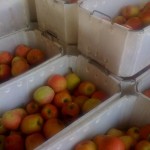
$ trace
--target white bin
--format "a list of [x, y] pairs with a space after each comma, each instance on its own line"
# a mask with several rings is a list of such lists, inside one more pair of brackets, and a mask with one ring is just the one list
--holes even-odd
[[[149, 52], [150, 46], [150, 28], [149, 26], [139, 31], [132, 31], [120, 25], [116, 24], [112, 24], [111, 19], [117, 15], [121, 7], [131, 4], [144, 4], [150, 0], [110, 0], [85, 0], [79, 4], [79, 15], [78, 38], [78, 49], [84, 54], [89, 56], [96, 60], [106, 68], [110, 71], [118, 76], [125, 77], [131, 77], [150, 64], [150, 50]], [[101, 12], [107, 15], [102, 15], [100, 12]]]
[[77, 44], [77, 24], [78, 18], [77, 3], [72, 3], [70, 4], [66, 3], [62, 0], [37, 0], [35, 1], [36, 5], [37, 17], [38, 23], [40, 28], [48, 31], [55, 37], [66, 44]]
[[[26, 105], [32, 97], [32, 94], [34, 90], [41, 86], [45, 84], [49, 76], [53, 74], [60, 74], [64, 75], [69, 72], [70, 68], [72, 68], [73, 72], [77, 73], [80, 77], [83, 80], [87, 80], [91, 81], [96, 85], [98, 89], [102, 89], [106, 91], [110, 96], [111, 98], [106, 100], [98, 106], [95, 109], [98, 107], [103, 107], [108, 102], [106, 101], [114, 100], [119, 97], [121, 96], [120, 89], [121, 91], [119, 82], [110, 75], [107, 75], [94, 65], [90, 63], [88, 59], [82, 56], [72, 56], [66, 55], [54, 60], [50, 60], [47, 64], [39, 66], [33, 69], [27, 73], [23, 74], [18, 78], [9, 82], [1, 87], [0, 88], [0, 98], [1, 102], [0, 107], [0, 114], [1, 114], [6, 111], [17, 107]], [[71, 124], [79, 124], [78, 120], [80, 120], [80, 118]], [[47, 140], [50, 141], [54, 138], [54, 140], [56, 135], [49, 139]], [[46, 149], [42, 145], [41, 149]], [[70, 128], [70, 125], [64, 129]], [[95, 110], [93, 109], [93, 110], [89, 112], [89, 113]], [[84, 115], [87, 115], [88, 117], [88, 113]], [[63, 130], [59, 132], [63, 132]], [[60, 140], [58, 137], [58, 141]]]
[[121, 98], [114, 101], [109, 101], [103, 108], [99, 109], [95, 109], [95, 112], [89, 114], [82, 117], [78, 122], [78, 124], [74, 124], [62, 132], [58, 134], [53, 138], [37, 148], [35, 149], [38, 150], [42, 149], [47, 150], [72, 150], [75, 145], [82, 140], [94, 137], [96, 135], [101, 133], [102, 134], [106, 133], [109, 129], [114, 127], [119, 128], [124, 128], [133, 126], [138, 125], [136, 126], [141, 126], [150, 123], [150, 117], [149, 119], [150, 111], [149, 107], [150, 105], [150, 101], [140, 96], [128, 95], [130, 96], [125, 96]]
[[[53, 40], [49, 38], [40, 31], [35, 29], [30, 29], [30, 23], [29, 8], [26, 0], [13, 0], [15, 1], [7, 0], [1, 0], [0, 3], [0, 51], [8, 51], [13, 55], [14, 55], [15, 49], [19, 44], [24, 44], [28, 46], [33, 48], [37, 48], [42, 49], [46, 56], [46, 59], [44, 63], [46, 63], [47, 60], [57, 55], [58, 56], [60, 56], [61, 46], [60, 46], [54, 42], [53, 41]], [[1, 82], [0, 87], [4, 85]], [[33, 68], [29, 69], [32, 70], [32, 69]], [[17, 78], [16, 76], [15, 79]]]

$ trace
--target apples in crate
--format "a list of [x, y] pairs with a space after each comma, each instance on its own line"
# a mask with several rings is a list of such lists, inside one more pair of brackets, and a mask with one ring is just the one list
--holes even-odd
[[35, 66], [41, 63], [47, 59], [45, 54], [43, 50], [38, 49], [34, 48], [32, 48], [29, 46], [23, 45], [25, 44], [20, 44], [15, 48], [14, 53], [12, 52], [11, 54], [10, 52], [5, 50], [0, 52], [0, 82], [3, 82], [11, 78], [19, 75], [25, 72]]
[[[81, 81], [80, 77], [75, 73], [69, 73], [64, 76], [60, 74], [55, 74], [49, 77], [46, 84], [39, 87], [32, 93], [31, 99], [26, 105], [21, 108], [17, 108], [7, 111], [2, 114], [1, 123], [1, 133], [6, 137], [6, 141], [10, 143], [3, 146], [6, 148], [13, 144], [13, 140], [11, 141], [8, 139], [14, 138], [11, 134], [12, 131], [17, 130], [21, 134], [15, 135], [19, 139], [14, 141], [14, 148], [17, 149], [20, 139], [22, 143], [22, 149], [27, 149], [30, 147], [36, 147], [40, 145], [63, 129], [78, 118], [84, 114], [88, 112], [97, 106], [103, 101], [110, 96], [103, 90], [97, 90], [96, 85], [89, 81]], [[100, 97], [91, 98], [96, 91], [98, 91], [104, 94], [104, 97], [101, 93], [101, 96], [106, 98], [101, 99]], [[76, 97], [81, 97], [85, 97], [84, 102]], [[40, 140], [35, 141], [33, 137], [36, 137]], [[78, 95], [73, 95], [77, 93], [75, 92], [78, 91]], [[29, 141], [32, 140], [32, 142]]]
[[117, 14], [119, 15], [113, 18], [113, 23], [117, 23], [126, 27], [133, 30], [140, 30], [145, 27], [149, 25], [150, 25], [150, 2], [145, 3], [141, 8], [139, 5], [131, 5], [125, 6], [120, 10], [120, 14]]

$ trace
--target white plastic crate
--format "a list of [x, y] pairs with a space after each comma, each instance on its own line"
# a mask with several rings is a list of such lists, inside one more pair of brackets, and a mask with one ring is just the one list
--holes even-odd
[[[144, 4], [150, 0], [110, 0], [85, 0], [79, 4], [79, 15], [78, 38], [78, 49], [86, 55], [91, 57], [96, 60], [110, 71], [118, 76], [125, 77], [129, 77], [134, 75], [144, 68], [150, 64], [150, 50], [149, 52], [150, 44], [150, 28], [149, 26], [139, 31], [132, 31], [120, 25], [111, 23], [111, 19], [117, 15], [120, 9], [124, 6], [132, 4]], [[102, 15], [103, 12], [106, 15]]]
[[[42, 49], [46, 56], [45, 64], [48, 59], [49, 59], [55, 56], [60, 56], [61, 46], [60, 46], [54, 42], [53, 41], [49, 36], [49, 38], [42, 32], [36, 29], [31, 29], [30, 26], [29, 9], [28, 4], [26, 0], [13, 0], [15, 1], [7, 0], [1, 0], [0, 3], [0, 51], [8, 51], [13, 55], [14, 55], [16, 47], [21, 44], [24, 44], [28, 46], [33, 48], [37, 48]], [[1, 82], [0, 87], [3, 86], [3, 82], [2, 84]], [[15, 77], [15, 79], [17, 78], [19, 77]], [[32, 70], [32, 69], [33, 68], [29, 69]]]
[[64, 2], [66, 1], [60, 0], [36, 0], [35, 2], [36, 4], [37, 18], [39, 26], [42, 30], [46, 30], [50, 32], [53, 35], [61, 41], [67, 44], [77, 44], [77, 22], [78, 14], [77, 7], [77, 3], [68, 4]]
[[7, 34], [13, 33], [17, 31], [28, 27], [29, 25], [29, 10], [28, 5], [26, 0], [8, 0], [0, 0], [0, 37], [4, 35], [9, 35]]
[[74, 72], [76, 72], [81, 78], [82, 79], [92, 81], [98, 88], [102, 88], [103, 89], [111, 96], [121, 91], [119, 81], [115, 79], [111, 76], [106, 75], [106, 74], [90, 63], [89, 64], [88, 59], [87, 59], [82, 56], [66, 56], [68, 55], [56, 59], [48, 60], [46, 64], [42, 64], [23, 74], [13, 80], [13, 79], [9, 82], [3, 84], [0, 88], [0, 97], [1, 101], [0, 110], [0, 114], [7, 110], [17, 107], [21, 105], [26, 104], [31, 97], [31, 93], [37, 88], [40, 86], [44, 85], [50, 75], [55, 74], [61, 74], [63, 75], [69, 72], [69, 69], [72, 68]]
[[35, 4], [35, 0], [28, 0], [29, 9], [30, 15], [30, 19], [32, 22], [36, 22], [37, 20], [37, 16]]
[[143, 95], [141, 96], [148, 97], [146, 96], [143, 94], [142, 94], [144, 90], [150, 89], [150, 67], [146, 72], [139, 76], [136, 80], [136, 91], [137, 93]]
[[150, 117], [149, 119], [150, 111], [149, 107], [150, 105], [150, 101], [140, 96], [128, 95], [130, 96], [125, 96], [114, 101], [110, 101], [100, 109], [96, 109], [91, 113], [82, 117], [78, 122], [78, 124], [74, 124], [62, 132], [59, 133], [53, 138], [37, 148], [35, 149], [38, 150], [42, 149], [47, 150], [62, 150], [60, 149], [67, 150], [72, 150], [75, 145], [82, 140], [86, 139], [91, 138], [98, 134], [102, 134], [106, 133], [109, 129], [114, 127], [119, 128], [124, 128], [137, 125], [137, 126], [141, 126], [150, 123]]

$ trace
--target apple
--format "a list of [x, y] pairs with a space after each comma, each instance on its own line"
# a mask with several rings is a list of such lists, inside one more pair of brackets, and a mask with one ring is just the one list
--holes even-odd
[[149, 11], [143, 11], [140, 15], [141, 22], [143, 23], [144, 27], [150, 25], [150, 8]]
[[136, 144], [135, 139], [132, 137], [128, 135], [124, 135], [119, 137], [121, 139], [125, 146], [125, 150], [129, 150], [133, 148]]
[[46, 120], [52, 118], [56, 118], [58, 115], [58, 110], [56, 106], [52, 104], [47, 104], [43, 105], [43, 107], [41, 109], [41, 113], [42, 117]]
[[96, 98], [102, 101], [106, 100], [109, 96], [105, 91], [101, 90], [96, 90], [92, 95], [91, 97], [94, 98]]
[[80, 108], [81, 109], [83, 105], [86, 101], [87, 99], [88, 101], [89, 97], [82, 95], [76, 97], [74, 97], [73, 100], [74, 103], [78, 104], [78, 105]]
[[140, 139], [140, 135], [139, 131], [140, 133], [140, 128], [136, 126], [134, 126], [130, 127], [127, 131], [126, 134], [132, 137], [137, 141]]
[[121, 10], [121, 15], [128, 19], [132, 17], [134, 17], [138, 16], [140, 12], [140, 8], [138, 6], [132, 5], [127, 5], [129, 6], [124, 6]]
[[135, 147], [135, 150], [149, 150], [150, 148], [150, 142], [146, 140], [142, 140], [138, 142]]
[[141, 127], [140, 126], [139, 134], [141, 139], [148, 140], [150, 139], [150, 124], [147, 124], [145, 125]]
[[5, 137], [7, 136], [3, 135], [0, 134], [0, 150], [4, 150], [5, 146]]
[[9, 65], [5, 64], [0, 64], [0, 82], [7, 80], [11, 77], [11, 69]]
[[82, 141], [77, 144], [76, 145], [74, 149], [75, 150], [97, 150], [97, 147], [95, 143], [91, 140], [86, 140]]
[[123, 136], [125, 134], [124, 131], [116, 128], [112, 128], [108, 130], [106, 134], [107, 135], [118, 137]]
[[144, 95], [145, 95], [150, 98], [150, 89], [147, 89], [142, 92]]
[[51, 103], [52, 99], [53, 101], [54, 94], [55, 94], [53, 89], [51, 87], [47, 86], [42, 86], [38, 88], [34, 91], [33, 96], [33, 98], [39, 105], [43, 105], [49, 103]]
[[41, 63], [46, 59], [45, 56], [44, 51], [43, 51], [39, 49], [31, 49], [27, 54], [27, 60], [30, 65], [37, 65]]
[[80, 77], [75, 73], [71, 72], [72, 73], [68, 73], [65, 77], [67, 82], [67, 89], [71, 91], [72, 91], [79, 85], [80, 81]]
[[80, 94], [82, 94], [86, 96], [90, 96], [95, 92], [96, 88], [96, 87], [92, 82], [88, 81], [83, 81], [79, 84], [78, 89]]
[[19, 111], [19, 113], [15, 111], [13, 110], [15, 109], [7, 111], [3, 114], [2, 115], [2, 122], [5, 128], [12, 130], [14, 130], [18, 129], [21, 122], [23, 118], [23, 117], [20, 113]]
[[72, 98], [70, 94], [67, 90], [66, 90], [56, 93], [53, 100], [55, 105], [60, 108], [61, 107], [66, 103], [73, 101], [72, 100]]
[[21, 135], [17, 134], [12, 134], [7, 136], [6, 135], [5, 142], [5, 149], [8, 150], [24, 150], [24, 139]]
[[1, 51], [0, 54], [0, 64], [10, 64], [13, 58], [13, 56], [10, 52], [6, 51]]
[[15, 50], [15, 56], [18, 56], [26, 58], [27, 56], [28, 51], [29, 52], [31, 48], [26, 45], [22, 44], [21, 44], [17, 46]]
[[0, 117], [0, 135], [3, 134], [5, 134], [8, 130], [4, 125], [2, 121], [2, 117]]
[[64, 118], [70, 120], [68, 121], [73, 121], [78, 117], [80, 113], [80, 109], [78, 105], [79, 104], [77, 104], [73, 102], [69, 102], [65, 104], [64, 104], [61, 111], [62, 115]]
[[45, 137], [40, 133], [32, 133], [34, 134], [27, 135], [25, 139], [25, 146], [26, 150], [32, 150], [36, 148], [40, 145], [45, 142]]
[[27, 63], [27, 60], [24, 58], [19, 56], [15, 56], [15, 58], [14, 56], [11, 62], [12, 67], [16, 62], [21, 60]]
[[86, 101], [83, 105], [82, 108], [82, 113], [84, 113], [84, 114], [88, 112], [100, 104], [102, 102], [98, 99], [91, 98], [87, 100]]
[[28, 63], [26, 63], [28, 62], [22, 59], [20, 59], [16, 61], [13, 60], [13, 63], [11, 64], [13, 64], [11, 68], [11, 72], [12, 76], [17, 76], [25, 72], [30, 69], [30, 67]]
[[67, 87], [67, 82], [64, 76], [57, 74], [54, 75], [48, 78], [48, 85], [53, 88], [54, 92], [60, 92], [66, 89]]
[[39, 104], [35, 101], [34, 100], [30, 101], [28, 104], [27, 102], [26, 109], [27, 113], [30, 114], [38, 113], [40, 111], [40, 107]]
[[53, 136], [59, 132], [63, 129], [65, 128], [65, 126], [63, 122], [56, 118], [52, 118], [50, 119], [49, 119], [44, 123], [43, 130], [44, 135], [47, 139]]
[[119, 16], [121, 15], [114, 17], [113, 19], [113, 23], [116, 23], [121, 25], [125, 24], [126, 20], [127, 19], [123, 16]]
[[98, 136], [94, 138], [94, 140], [96, 144], [98, 149], [101, 150], [125, 150], [125, 146], [121, 139], [118, 137], [103, 135], [105, 136]]
[[23, 119], [21, 123], [20, 128], [22, 132], [22, 133], [26, 134], [30, 134], [40, 131], [42, 128], [44, 120], [43, 119], [41, 115], [39, 114], [32, 114], [28, 115], [24, 118]]
[[126, 27], [132, 30], [139, 30], [143, 28], [143, 24], [141, 18], [137, 17], [133, 17], [129, 19], [128, 19], [124, 25]]

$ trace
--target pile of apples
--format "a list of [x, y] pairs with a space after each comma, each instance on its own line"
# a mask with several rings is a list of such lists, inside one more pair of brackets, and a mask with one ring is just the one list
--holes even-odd
[[46, 58], [46, 57], [43, 51], [39, 49], [33, 48], [30, 47], [23, 44], [21, 44], [17, 46], [14, 51], [14, 54], [13, 54], [6, 50], [0, 52], [0, 83], [1, 83], [11, 78], [19, 75], [30, 69], [30, 68], [39, 64], [45, 60]]
[[150, 2], [147, 2], [147, 3], [141, 6], [135, 5], [131, 5], [125, 6], [122, 8], [121, 8], [120, 12], [117, 16], [113, 18], [113, 23], [116, 23], [124, 26], [132, 30], [140, 30], [144, 28], [145, 27], [150, 25]]
[[141, 126], [142, 127], [134, 126], [129, 127], [126, 129], [112, 128], [108, 130], [105, 134], [100, 134], [96, 135], [91, 139], [86, 139], [77, 143], [74, 147], [73, 150], [150, 150], [150, 143], [149, 139], [150, 135], [150, 124], [148, 124]]
[[32, 150], [63, 129], [78, 118], [88, 112], [94, 108], [109, 97], [109, 96], [105, 91], [97, 89], [93, 83], [89, 81], [81, 81], [80, 77], [74, 72], [71, 72], [66, 75], [54, 74], [50, 76], [45, 84], [39, 87], [33, 91], [31, 98], [23, 107], [19, 107], [5, 112], [1, 115], [0, 120], [0, 149], [9, 150]]

